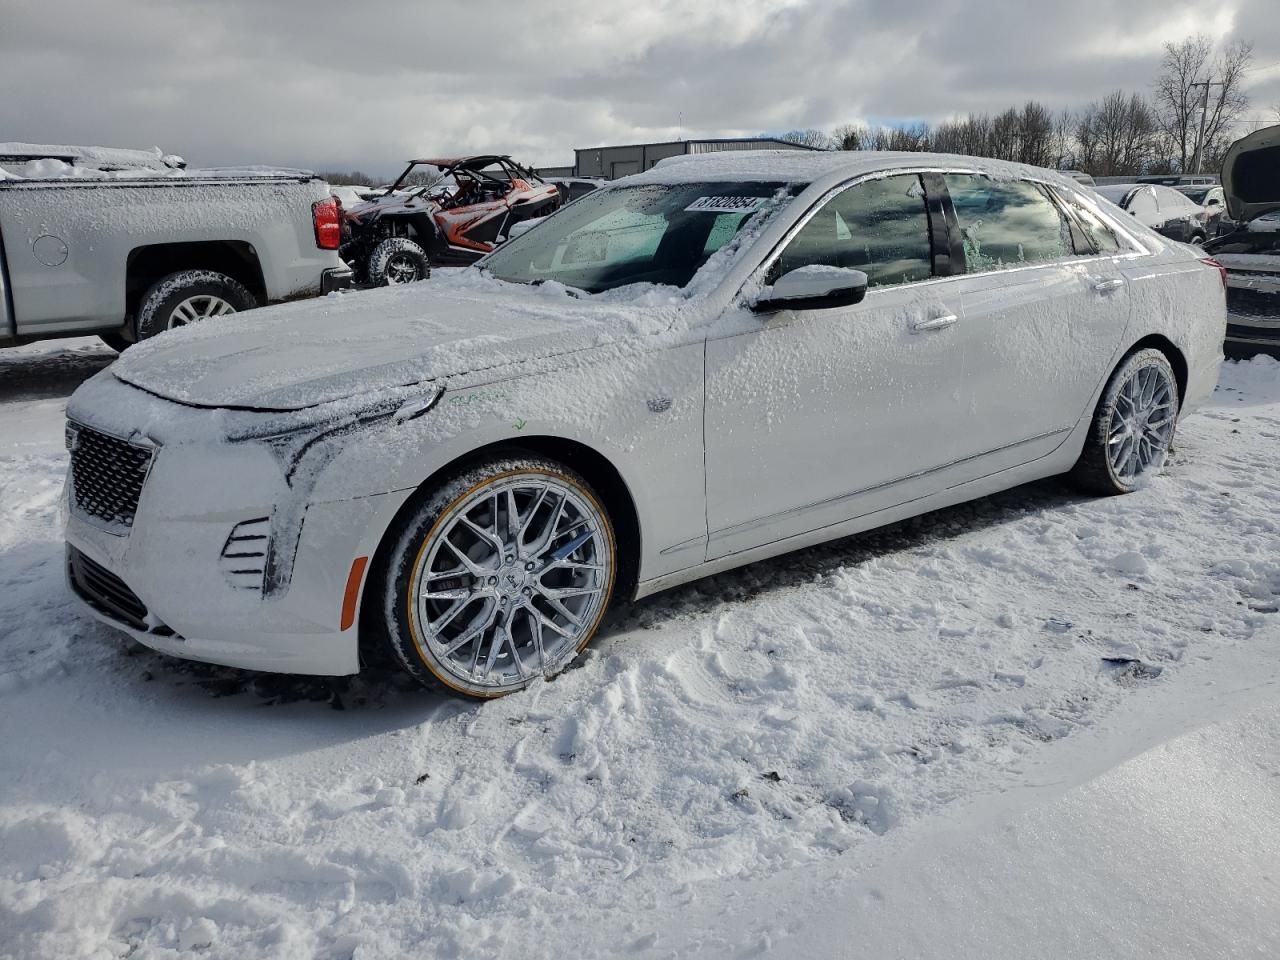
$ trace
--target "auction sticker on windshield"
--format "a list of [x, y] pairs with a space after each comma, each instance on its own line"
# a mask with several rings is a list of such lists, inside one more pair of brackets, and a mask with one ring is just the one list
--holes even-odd
[[753, 210], [761, 204], [764, 198], [748, 196], [704, 196], [698, 198], [686, 207], [685, 211], [724, 213], [747, 212]]

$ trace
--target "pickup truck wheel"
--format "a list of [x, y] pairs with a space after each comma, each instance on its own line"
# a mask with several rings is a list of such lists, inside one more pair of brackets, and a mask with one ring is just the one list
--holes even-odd
[[383, 241], [376, 246], [369, 257], [367, 272], [369, 282], [375, 285], [390, 285], [414, 282], [428, 278], [430, 271], [426, 251], [414, 241], [403, 237], [393, 237]]
[[204, 270], [189, 270], [171, 274], [154, 283], [144, 295], [136, 320], [137, 340], [143, 340], [169, 329], [212, 318], [228, 315], [258, 306], [257, 300], [249, 290], [233, 278], [217, 272]]

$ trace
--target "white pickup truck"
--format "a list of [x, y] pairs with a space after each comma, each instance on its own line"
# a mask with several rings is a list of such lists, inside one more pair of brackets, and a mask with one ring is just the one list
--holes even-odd
[[323, 181], [304, 171], [258, 169], [189, 171], [178, 158], [142, 152], [0, 143], [0, 347], [46, 338], [96, 334], [118, 349], [173, 327], [279, 301], [316, 296], [351, 285], [351, 271], [338, 256], [343, 211]]

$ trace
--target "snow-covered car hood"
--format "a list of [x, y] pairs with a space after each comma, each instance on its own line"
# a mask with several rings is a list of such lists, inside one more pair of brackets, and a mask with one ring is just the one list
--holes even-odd
[[1256, 131], [1232, 144], [1224, 160], [1221, 173], [1222, 184], [1229, 213], [1236, 222], [1251, 221], [1272, 211], [1280, 209], [1280, 125], [1273, 125]]
[[520, 363], [580, 351], [670, 329], [680, 308], [669, 305], [641, 305], [595, 298], [576, 300], [558, 286], [529, 287], [502, 283], [466, 269], [464, 276], [271, 307], [162, 334], [127, 350], [110, 369], [118, 379], [166, 399], [196, 406], [281, 411], [295, 410], [406, 385], [492, 371], [492, 380], [509, 377]]

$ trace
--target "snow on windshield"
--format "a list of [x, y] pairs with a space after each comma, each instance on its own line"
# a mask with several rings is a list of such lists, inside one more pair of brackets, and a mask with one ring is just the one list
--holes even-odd
[[716, 257], [723, 248], [741, 249], [740, 231], [747, 230], [752, 237], [791, 196], [784, 183], [775, 182], [729, 182], [714, 181], [677, 184], [623, 185], [589, 194], [534, 229], [514, 238], [482, 262], [484, 271], [501, 280], [530, 284], [555, 283], [594, 294], [636, 285], [685, 289], [704, 268], [720, 276], [731, 257]]

